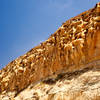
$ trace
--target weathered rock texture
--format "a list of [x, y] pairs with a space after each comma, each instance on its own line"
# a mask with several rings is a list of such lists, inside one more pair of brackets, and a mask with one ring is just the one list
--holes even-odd
[[85, 12], [84, 12], [77, 16], [65, 22], [55, 33], [50, 36], [50, 38], [36, 47], [32, 49], [28, 52], [25, 55], [21, 56], [10, 63], [4, 68], [0, 71], [0, 100], [100, 100], [100, 46], [100, 3], [98, 3], [95, 7]]

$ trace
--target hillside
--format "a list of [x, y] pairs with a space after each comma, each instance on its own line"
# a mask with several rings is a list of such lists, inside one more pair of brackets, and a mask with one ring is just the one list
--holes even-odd
[[13, 61], [11, 62], [1, 70], [0, 71], [0, 100], [100, 100], [100, 3], [97, 3], [95, 7], [78, 15], [78, 16], [74, 17], [63, 23], [61, 27], [45, 41], [32, 49], [25, 54], [19, 57]]

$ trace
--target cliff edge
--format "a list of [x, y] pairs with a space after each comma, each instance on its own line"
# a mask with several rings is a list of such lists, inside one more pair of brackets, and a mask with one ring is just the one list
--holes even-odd
[[1, 70], [0, 71], [0, 100], [100, 100], [100, 3], [97, 3], [95, 7], [78, 15], [78, 16], [74, 17], [63, 23], [61, 27], [45, 41], [39, 45], [35, 47], [22, 56], [21, 56], [8, 64], [8, 65]]

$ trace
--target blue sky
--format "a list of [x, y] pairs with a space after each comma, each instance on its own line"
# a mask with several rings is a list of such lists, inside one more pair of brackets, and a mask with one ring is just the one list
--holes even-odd
[[7, 64], [11, 61], [20, 56], [24, 54], [32, 48], [45, 40], [52, 34], [57, 30], [57, 28], [61, 26], [61, 24], [72, 17], [76, 16], [78, 14], [91, 8], [95, 6], [96, 3], [100, 1], [100, 0], [0, 0], [0, 68], [4, 67]]

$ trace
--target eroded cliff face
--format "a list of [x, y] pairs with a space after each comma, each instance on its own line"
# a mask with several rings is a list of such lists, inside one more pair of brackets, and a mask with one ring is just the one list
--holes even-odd
[[[73, 73], [68, 73], [59, 75], [58, 79], [57, 78], [55, 79], [51, 78], [53, 79], [44, 80], [44, 81], [37, 84], [36, 85], [32, 84], [26, 89], [20, 93], [15, 97], [15, 100], [100, 100], [100, 70], [94, 69], [86, 69], [78, 71], [77, 71]], [[57, 81], [54, 82], [54, 80], [58, 80]]]
[[[32, 98], [26, 100], [40, 100], [52, 100], [99, 100], [100, 94], [100, 90], [97, 92], [94, 91], [98, 89], [93, 88], [94, 90], [90, 92], [94, 92], [98, 94], [97, 99], [88, 99], [87, 94], [81, 94], [81, 91], [87, 91], [85, 90], [79, 90], [80, 94], [79, 93], [81, 99], [77, 98], [78, 94], [76, 92], [77, 87], [75, 87], [74, 82], [75, 81], [77, 85], [79, 88], [83, 86], [82, 81], [84, 74], [86, 78], [83, 80], [87, 80], [88, 76], [93, 74], [95, 78], [99, 80], [92, 84], [94, 84], [98, 87], [99, 90], [100, 83], [99, 79], [100, 57], [100, 3], [97, 3], [95, 7], [85, 12], [84, 12], [77, 16], [72, 18], [64, 23], [63, 24], [55, 33], [50, 36], [50, 38], [36, 47], [32, 49], [28, 52], [25, 55], [21, 56], [10, 63], [4, 68], [0, 71], [0, 93], [2, 100], [4, 96], [10, 95], [10, 97], [16, 100], [25, 100], [27, 99], [20, 99], [25, 97], [23, 97], [18, 96], [22, 93], [23, 95], [30, 85], [35, 84], [37, 88], [33, 87], [29, 92], [37, 90], [38, 91], [42, 94], [43, 92], [43, 94], [47, 93], [41, 90], [45, 89], [46, 85], [48, 89], [52, 87], [55, 91], [56, 85], [58, 82], [60, 85], [58, 77], [61, 73], [65, 75], [65, 76], [69, 73], [74, 73], [81, 70], [82, 72], [83, 70], [82, 75], [78, 74], [79, 76], [76, 78], [75, 74], [73, 77], [69, 82], [71, 84], [68, 84], [64, 81], [68, 81], [68, 79], [61, 80], [62, 91], [60, 90], [61, 92], [54, 92], [57, 94], [52, 93], [51, 97], [49, 95], [41, 96], [43, 97], [40, 96], [36, 99]], [[64, 89], [64, 94], [65, 99], [61, 99], [63, 94], [63, 88], [65, 88], [67, 87], [66, 91]], [[92, 69], [88, 72], [83, 73], [86, 68]], [[92, 89], [92, 85], [89, 88], [88, 85], [84, 85], [88, 87], [86, 89]], [[52, 85], [47, 85], [48, 83], [48, 82], [55, 83]], [[72, 92], [74, 96], [74, 98], [69, 98], [71, 95]], [[89, 81], [92, 81], [93, 76], [92, 78], [89, 78]], [[59, 95], [57, 99], [56, 99], [55, 95]], [[42, 82], [46, 83], [44, 84], [39, 84]], [[95, 77], [96, 74], [99, 78]], [[35, 94], [40, 95], [38, 92], [37, 93]], [[67, 86], [71, 87], [69, 89]], [[74, 77], [75, 79], [74, 81], [73, 79]], [[37, 84], [37, 82], [41, 82], [39, 83]], [[52, 97], [54, 99], [50, 99]], [[73, 86], [72, 91], [71, 89]], [[62, 86], [64, 85], [65, 87]], [[94, 94], [89, 94], [92, 95]], [[47, 96], [46, 98], [44, 97]]]

